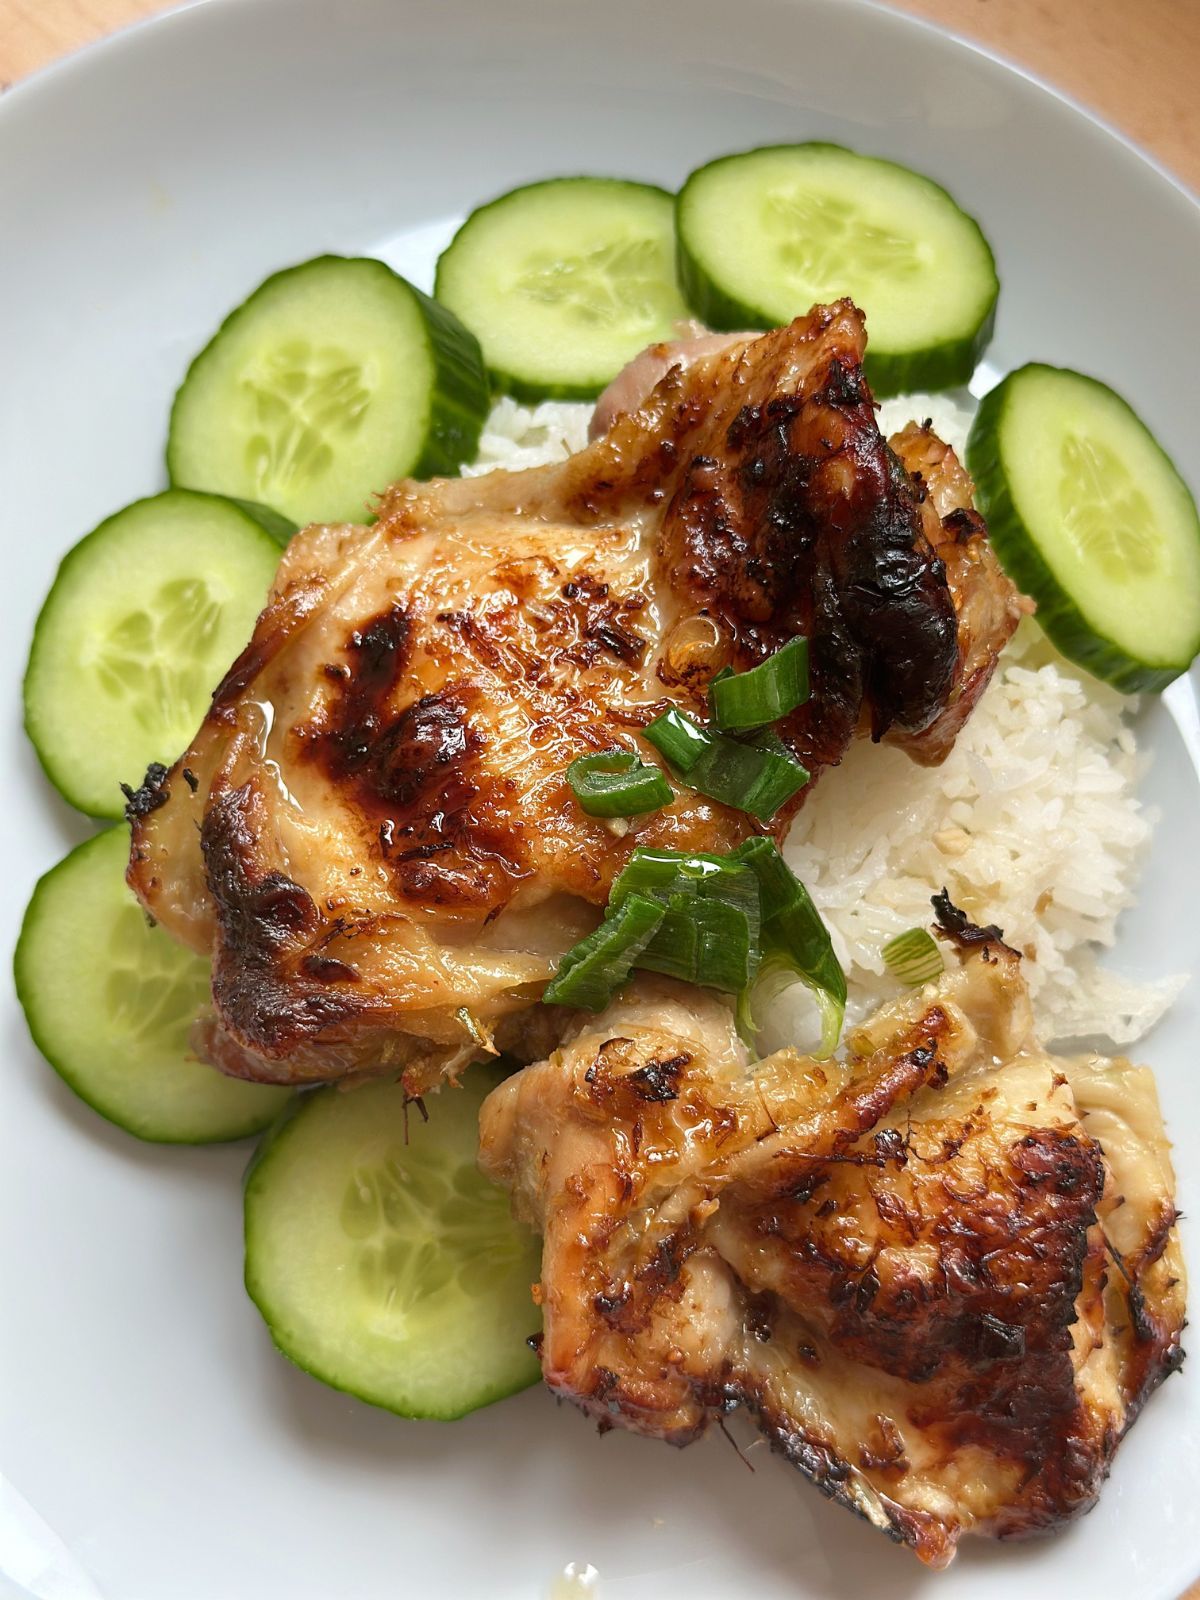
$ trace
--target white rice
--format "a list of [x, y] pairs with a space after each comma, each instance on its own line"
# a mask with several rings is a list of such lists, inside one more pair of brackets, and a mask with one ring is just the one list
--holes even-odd
[[[1141, 1037], [1169, 1007], [1187, 980], [1181, 975], [1151, 985], [1133, 982], [1100, 966], [1096, 953], [1114, 943], [1117, 917], [1134, 900], [1140, 860], [1154, 823], [1135, 793], [1142, 766], [1128, 718], [1135, 705], [1062, 659], [1032, 621], [1022, 624], [950, 756], [940, 768], [920, 768], [897, 750], [860, 741], [850, 749], [836, 776], [819, 782], [789, 833], [784, 852], [825, 918], [848, 976], [850, 1016], [856, 1018], [898, 991], [878, 952], [889, 937], [930, 920], [930, 895], [944, 886], [975, 921], [999, 923], [1010, 943], [1021, 949], [1041, 1031], [1047, 1039], [1098, 1036], [1123, 1046]], [[553, 402], [526, 408], [505, 397], [491, 412], [471, 474], [502, 467], [514, 470], [562, 459], [585, 443], [590, 406]], [[891, 399], [880, 405], [880, 427], [888, 435], [910, 420], [931, 419], [936, 432], [962, 452], [972, 412], [946, 396], [913, 395]], [[778, 998], [765, 1017], [767, 1046], [813, 1043], [816, 1011], [799, 985]]]
[[534, 407], [523, 406], [508, 397], [502, 397], [493, 407], [482, 433], [475, 463], [462, 469], [464, 477], [480, 475], [498, 467], [514, 471], [562, 460], [585, 445], [592, 406], [580, 403], [544, 402]]
[[999, 923], [1009, 941], [1026, 955], [1025, 969], [1042, 1031], [1049, 1039], [1097, 1034], [1123, 1045], [1140, 1037], [1171, 1004], [1184, 980], [1139, 986], [1106, 972], [1096, 961], [1096, 949], [1113, 945], [1118, 914], [1135, 898], [1139, 859], [1153, 827], [1135, 792], [1141, 765], [1126, 716], [1129, 702], [1059, 658], [1034, 623], [1027, 622], [1004, 653], [994, 679], [942, 767], [919, 768], [898, 751], [861, 742], [850, 749], [834, 781], [820, 782], [789, 833], [784, 853], [831, 927], [837, 951], [853, 978], [855, 1009], [867, 1008], [896, 991], [879, 954], [881, 944], [906, 928], [929, 921], [929, 894], [943, 885], [975, 921]]

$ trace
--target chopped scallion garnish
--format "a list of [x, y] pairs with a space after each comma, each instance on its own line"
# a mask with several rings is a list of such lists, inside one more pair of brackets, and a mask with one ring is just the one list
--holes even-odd
[[888, 971], [905, 984], [917, 986], [934, 980], [945, 971], [944, 958], [934, 938], [925, 928], [913, 927], [895, 937], [882, 946], [881, 954]]
[[666, 777], [659, 768], [646, 765], [635, 752], [615, 749], [582, 756], [573, 761], [567, 769], [567, 779], [582, 809], [590, 815], [600, 817], [632, 816], [657, 810], [670, 804], [674, 796]]
[[789, 754], [742, 742], [703, 727], [685, 713], [673, 708], [656, 719], [644, 731], [644, 737], [665, 756], [674, 769], [692, 789], [766, 822], [809, 781], [809, 772]]
[[755, 837], [727, 856], [656, 848], [636, 849], [613, 885], [605, 921], [567, 954], [543, 999], [600, 1011], [635, 966], [739, 996], [739, 1028], [751, 1036], [750, 994], [775, 993], [793, 979], [810, 987], [822, 1012], [822, 1055], [835, 1049], [845, 1009], [846, 985], [825, 925], [802, 884], [789, 869], [772, 840]]
[[760, 913], [758, 885], [752, 870], [730, 857], [653, 848], [637, 849], [613, 885], [609, 902], [610, 912], [635, 893], [660, 900], [666, 907], [666, 919], [637, 958], [635, 965], [729, 993], [738, 993], [756, 975], [759, 958]]
[[788, 714], [809, 699], [808, 644], [805, 638], [794, 638], [757, 666], [741, 673], [724, 672], [712, 681], [708, 695], [715, 727], [725, 732], [742, 732], [762, 727]]
[[637, 957], [652, 938], [666, 916], [666, 909], [660, 902], [632, 893], [617, 911], [607, 916], [593, 932], [574, 946], [564, 957], [542, 997], [546, 1003], [567, 1005], [597, 1012], [603, 1010], [615, 992], [626, 980]]
[[682, 852], [658, 847], [640, 847], [634, 850], [627, 863], [612, 885], [608, 907], [615, 910], [629, 894], [638, 893], [665, 899], [674, 893], [687, 893], [699, 898], [720, 898], [743, 904], [748, 893], [754, 895], [754, 879], [747, 866], [732, 856], [693, 852]]
[[[762, 953], [754, 997], [769, 998], [795, 979], [805, 984], [812, 992], [820, 1010], [822, 1022], [821, 1055], [829, 1055], [836, 1047], [843, 1020], [847, 993], [845, 975], [834, 953], [829, 933], [807, 890], [791, 871], [773, 841], [761, 837], [745, 841], [731, 856], [751, 868], [758, 880], [762, 923], [761, 941]], [[751, 1030], [750, 995], [744, 994], [739, 1009], [739, 1020], [744, 1032]]]
[[668, 760], [681, 774], [689, 774], [711, 748], [715, 738], [684, 712], [673, 708], [655, 719], [646, 729], [644, 735]]
[[669, 897], [665, 917], [656, 933], [638, 956], [634, 965], [729, 994], [739, 994], [755, 976], [759, 962], [759, 920], [756, 905], [749, 915], [745, 909], [719, 899], [705, 899], [682, 893]]

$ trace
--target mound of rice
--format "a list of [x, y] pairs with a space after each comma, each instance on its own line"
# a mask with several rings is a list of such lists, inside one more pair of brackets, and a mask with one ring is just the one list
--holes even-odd
[[[785, 855], [825, 917], [848, 977], [850, 1017], [858, 1017], [898, 990], [883, 965], [879, 949], [892, 935], [930, 921], [930, 894], [944, 886], [975, 921], [999, 923], [1010, 943], [1021, 950], [1041, 1030], [1047, 1040], [1101, 1035], [1119, 1046], [1139, 1039], [1168, 1008], [1187, 980], [1178, 976], [1153, 985], [1134, 983], [1101, 967], [1096, 952], [1113, 944], [1118, 915], [1135, 897], [1139, 860], [1154, 824], [1135, 793], [1142, 764], [1127, 717], [1134, 704], [1063, 660], [1031, 621], [1022, 624], [953, 751], [941, 768], [919, 768], [898, 750], [857, 742], [833, 777], [819, 781], [785, 841]], [[529, 408], [503, 398], [486, 424], [473, 474], [501, 467], [514, 470], [562, 459], [586, 442], [589, 406], [552, 402]], [[972, 413], [942, 394], [891, 398], [880, 407], [880, 426], [888, 435], [912, 419], [930, 419], [939, 435], [962, 452]], [[764, 1018], [766, 1047], [813, 1043], [816, 1010], [798, 985], [774, 1001]]]
[[879, 956], [880, 945], [906, 928], [929, 921], [929, 895], [942, 884], [975, 921], [999, 923], [1009, 942], [1021, 951], [1042, 1030], [1049, 1038], [1101, 1034], [1120, 1044], [1139, 1038], [1173, 1001], [1181, 982], [1146, 987], [1124, 981], [1097, 965], [1095, 949], [1113, 944], [1118, 913], [1134, 900], [1139, 858], [1153, 825], [1135, 794], [1140, 765], [1122, 697], [1080, 674], [1054, 653], [1034, 623], [1026, 623], [1005, 652], [994, 679], [943, 766], [920, 769], [898, 750], [855, 744], [832, 782], [820, 782], [789, 833], [784, 852], [830, 925], [839, 955], [854, 979], [856, 1009], [896, 992]]

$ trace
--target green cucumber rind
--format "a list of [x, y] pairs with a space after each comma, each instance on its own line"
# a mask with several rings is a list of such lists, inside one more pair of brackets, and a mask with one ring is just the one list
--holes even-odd
[[478, 339], [455, 315], [435, 299], [410, 286], [422, 310], [427, 341], [434, 368], [431, 411], [424, 446], [412, 471], [407, 475], [420, 480], [436, 476], [457, 476], [463, 465], [473, 462], [478, 452], [478, 443], [491, 406], [491, 386]]
[[973, 336], [929, 346], [919, 352], [900, 354], [872, 351], [869, 342], [864, 362], [864, 373], [875, 397], [885, 399], [895, 395], [920, 392], [936, 393], [968, 385], [993, 335], [996, 304], [994, 299], [991, 308]]
[[497, 366], [489, 366], [488, 373], [495, 392], [507, 395], [522, 405], [536, 405], [545, 401], [578, 402], [591, 402], [596, 400], [607, 384], [579, 385], [535, 381]]
[[[259, 1283], [254, 1267], [255, 1252], [252, 1241], [254, 1226], [251, 1212], [254, 1196], [269, 1179], [271, 1160], [283, 1152], [305, 1117], [318, 1108], [323, 1095], [338, 1092], [336, 1087], [300, 1092], [287, 1104], [269, 1126], [246, 1167], [243, 1189], [244, 1288], [263, 1320], [275, 1348], [296, 1368], [328, 1387], [386, 1412], [413, 1420], [454, 1421], [536, 1385], [541, 1378], [537, 1370], [514, 1381], [502, 1380], [479, 1392], [467, 1403], [436, 1408], [428, 1405], [419, 1410], [403, 1407], [363, 1391], [341, 1372], [330, 1370], [291, 1341], [272, 1308], [270, 1293]], [[472, 1071], [487, 1070], [476, 1065]]]
[[[169, 480], [173, 487], [190, 488], [180, 480], [178, 430], [187, 388], [216, 344], [249, 312], [260, 295], [286, 277], [323, 265], [339, 262], [365, 263], [387, 274], [411, 294], [421, 314], [422, 327], [433, 370], [431, 396], [419, 450], [411, 464], [397, 466], [391, 481], [407, 477], [456, 476], [463, 464], [473, 461], [490, 407], [491, 391], [478, 340], [454, 315], [377, 258], [344, 256], [328, 253], [282, 269], [270, 275], [226, 315], [209, 340], [192, 359], [172, 401], [164, 456]], [[369, 492], [381, 493], [390, 485], [380, 482], [364, 493], [364, 505]], [[284, 522], [291, 520], [269, 505], [265, 509]]]
[[111, 1125], [145, 1143], [193, 1147], [230, 1143], [260, 1134], [280, 1118], [280, 1109], [274, 1106], [229, 1123], [223, 1131], [199, 1137], [152, 1129], [147, 1123], [136, 1125], [119, 1115], [86, 1087], [86, 1080], [58, 1056], [40, 1023], [42, 1009], [36, 998], [38, 984], [35, 960], [31, 952], [32, 934], [41, 913], [40, 898], [44, 888], [69, 869], [78, 852], [93, 846], [111, 829], [85, 840], [38, 879], [24, 913], [13, 956], [14, 987], [32, 1040], [42, 1057], [72, 1093]]
[[[872, 390], [878, 399], [909, 392], [936, 392], [964, 385], [969, 381], [993, 334], [999, 289], [993, 250], [975, 218], [963, 210], [948, 190], [924, 174], [882, 157], [863, 157], [860, 152], [831, 141], [807, 141], [804, 149], [837, 151], [895, 169], [918, 180], [945, 198], [974, 230], [984, 250], [990, 270], [991, 292], [977, 327], [970, 333], [913, 351], [888, 353], [869, 342], [863, 368]], [[713, 168], [771, 151], [797, 148], [795, 144], [779, 143], [723, 156], [696, 169], [687, 177], [676, 198], [677, 274], [686, 299], [699, 319], [718, 332], [769, 328], [777, 325], [773, 317], [761, 308], [736, 298], [713, 279], [688, 245], [685, 217], [689, 188]]]
[[258, 502], [234, 496], [223, 496], [231, 503], [243, 511], [262, 527], [280, 547], [285, 547], [298, 530], [297, 525], [277, 511]]
[[[540, 380], [527, 373], [518, 373], [494, 364], [488, 364], [487, 373], [494, 390], [509, 396], [521, 404], [534, 405], [544, 401], [584, 402], [596, 400], [611, 380], [577, 384]], [[595, 174], [573, 173], [535, 181], [506, 191], [472, 210], [459, 227], [450, 243], [439, 257], [435, 275], [434, 294], [436, 299], [444, 284], [444, 265], [451, 256], [457, 243], [468, 227], [485, 213], [506, 202], [514, 195], [564, 182], [582, 180], [655, 193], [670, 201], [676, 200], [673, 192], [659, 185], [632, 179], [598, 178]]]
[[[1037, 601], [1037, 621], [1061, 654], [1118, 690], [1130, 694], [1161, 691], [1182, 674], [1200, 649], [1199, 635], [1191, 658], [1176, 665], [1156, 666], [1138, 660], [1092, 624], [1049, 567], [1034, 536], [1017, 509], [1004, 463], [1001, 439], [1005, 412], [1023, 374], [1037, 371], [1069, 374], [1113, 395], [1142, 427], [1146, 428], [1124, 400], [1100, 380], [1066, 369], [1031, 361], [1010, 374], [983, 398], [971, 427], [965, 461], [976, 486], [976, 501], [988, 525], [990, 540], [1005, 571], [1021, 591]], [[1145, 429], [1172, 475], [1183, 481], [1173, 462], [1149, 430]], [[1197, 517], [1197, 537], [1200, 541], [1200, 521]]]
[[237, 512], [255, 536], [265, 541], [277, 557], [279, 542], [247, 506], [230, 498], [205, 491], [172, 488], [131, 502], [106, 518], [68, 550], [62, 559], [35, 621], [22, 687], [23, 725], [45, 776], [65, 801], [86, 816], [98, 821], [117, 821], [123, 819], [125, 802], [117, 786], [111, 807], [96, 805], [95, 798], [81, 789], [39, 736], [37, 706], [32, 704], [31, 682], [35, 679], [34, 660], [60, 584], [65, 577], [69, 579], [73, 566], [84, 560], [92, 544], [106, 534], [113, 524], [128, 512], [161, 499], [166, 495], [182, 496], [207, 504], [214, 503]]

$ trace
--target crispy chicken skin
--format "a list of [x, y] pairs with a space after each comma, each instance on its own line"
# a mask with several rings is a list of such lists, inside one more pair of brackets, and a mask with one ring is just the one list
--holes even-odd
[[639, 978], [602, 1017], [586, 1019], [550, 1058], [511, 1077], [484, 1102], [480, 1161], [511, 1193], [515, 1213], [544, 1232], [541, 1359], [547, 1383], [607, 1427], [622, 1426], [684, 1445], [736, 1405], [749, 1408], [773, 1446], [832, 1498], [855, 1510], [935, 1567], [946, 1564], [964, 1532], [1014, 1537], [1049, 1529], [1093, 1505], [1119, 1440], [1154, 1387], [1179, 1365], [1185, 1294], [1169, 1156], [1150, 1071], [1117, 1059], [1055, 1060], [1037, 1044], [1018, 955], [993, 941], [967, 943], [939, 983], [887, 1007], [851, 1036], [846, 1060], [822, 1063], [784, 1051], [750, 1067], [722, 1002], [662, 979]]
[[[919, 759], [943, 755], [1016, 621], [1015, 593], [996, 567], [975, 514], [960, 582], [946, 557], [958, 551], [928, 493], [879, 435], [862, 367], [863, 317], [845, 300], [760, 337], [747, 337], [665, 372], [644, 402], [568, 462], [523, 473], [395, 485], [370, 527], [314, 526], [291, 541], [252, 639], [219, 688], [194, 743], [170, 772], [153, 771], [132, 799], [133, 841], [129, 880], [147, 910], [175, 936], [212, 957], [215, 1012], [199, 1048], [224, 1071], [269, 1081], [302, 1082], [399, 1069], [415, 1094], [471, 1059], [480, 1033], [530, 1053], [545, 1046], [522, 1039], [530, 1008], [563, 952], [593, 924], [614, 876], [637, 844], [725, 851], [753, 827], [748, 818], [687, 790], [622, 835], [580, 810], [564, 777], [575, 756], [620, 745], [655, 759], [639, 730], [672, 703], [703, 712], [708, 681], [722, 666], [750, 667], [798, 632], [809, 638], [812, 697], [780, 730], [813, 775], [836, 763], [857, 732], [903, 741]], [[969, 484], [955, 462], [954, 515], [969, 501]]]
[[889, 445], [918, 488], [924, 534], [943, 563], [954, 604], [958, 626], [959, 659], [954, 694], [944, 713], [929, 727], [913, 735], [897, 735], [907, 753], [922, 764], [935, 765], [944, 760], [991, 677], [996, 662], [994, 639], [1009, 637], [1022, 613], [1033, 612], [1033, 602], [1016, 594], [1001, 574], [982, 516], [974, 509], [974, 484], [952, 448], [937, 437], [929, 426], [913, 422], [889, 439]]

